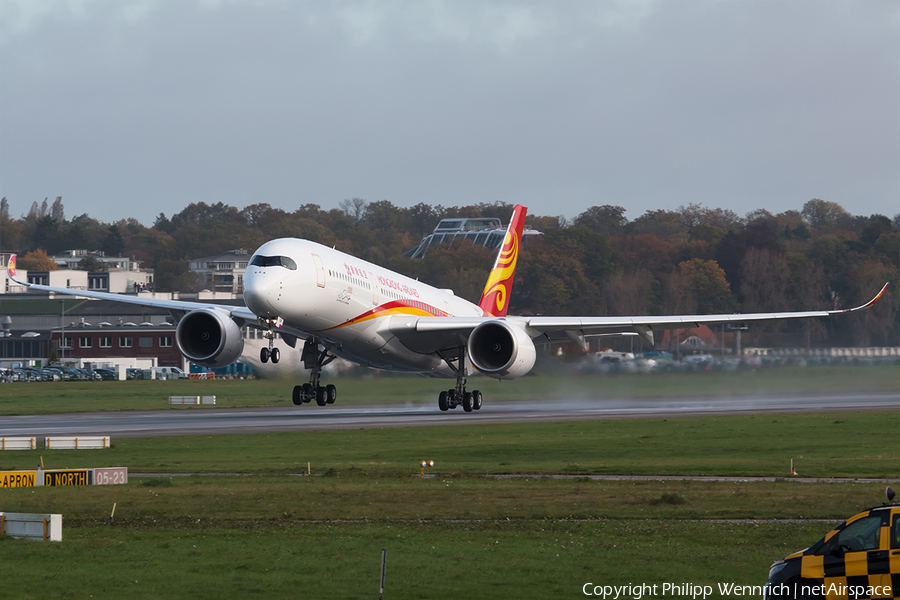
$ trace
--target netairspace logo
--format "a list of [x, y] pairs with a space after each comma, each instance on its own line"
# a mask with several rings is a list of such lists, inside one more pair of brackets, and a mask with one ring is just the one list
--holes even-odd
[[699, 585], [691, 583], [636, 584], [618, 585], [596, 585], [591, 582], [583, 585], [582, 589], [583, 595], [601, 597], [607, 600], [640, 600], [646, 597], [685, 597], [694, 600], [704, 600], [717, 591], [719, 596], [755, 596], [764, 597], [764, 585], [740, 585], [733, 583], [718, 583], [715, 587], [711, 585]]

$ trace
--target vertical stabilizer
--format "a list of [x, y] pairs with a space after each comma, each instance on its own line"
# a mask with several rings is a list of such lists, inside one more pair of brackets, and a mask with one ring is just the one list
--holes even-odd
[[506, 316], [523, 231], [527, 208], [521, 205], [516, 205], [502, 245], [500, 249], [484, 290], [479, 306], [488, 316]]

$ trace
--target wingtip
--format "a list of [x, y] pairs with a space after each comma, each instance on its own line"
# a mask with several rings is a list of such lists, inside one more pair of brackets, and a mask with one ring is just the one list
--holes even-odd
[[22, 281], [17, 278], [17, 273], [16, 262], [17, 254], [12, 254], [9, 259], [7, 263], [7, 268], [8, 276], [11, 280], [20, 285], [30, 286], [30, 284], [26, 282]]
[[886, 282], [878, 293], [868, 302], [860, 306], [853, 308], [836, 311], [831, 312], [831, 314], [836, 314], [853, 312], [868, 309], [879, 301], [887, 290], [889, 286], [889, 282]]
[[887, 290], [889, 286], [889, 282], [886, 282], [883, 286], [881, 290], [879, 292], [872, 300], [869, 304], [870, 305], [875, 303], [880, 300], [880, 299], [884, 294]]

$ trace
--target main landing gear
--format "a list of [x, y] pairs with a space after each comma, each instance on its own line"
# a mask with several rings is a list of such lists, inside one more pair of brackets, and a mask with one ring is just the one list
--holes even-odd
[[310, 382], [295, 386], [292, 395], [292, 400], [295, 405], [300, 405], [304, 403], [308, 403], [314, 399], [319, 406], [323, 406], [334, 403], [336, 399], [336, 386], [329, 384], [324, 386], [320, 385], [320, 376], [322, 368], [337, 357], [328, 353], [325, 349], [319, 350], [319, 344], [317, 338], [311, 338], [305, 342], [301, 355], [301, 359], [305, 368], [310, 370]]
[[478, 390], [470, 392], [466, 391], [466, 377], [467, 367], [466, 362], [465, 347], [461, 347], [455, 368], [449, 360], [445, 361], [455, 370], [457, 377], [457, 382], [455, 388], [440, 392], [438, 400], [438, 405], [441, 411], [447, 411], [461, 405], [466, 413], [481, 409], [483, 400], [482, 393]]

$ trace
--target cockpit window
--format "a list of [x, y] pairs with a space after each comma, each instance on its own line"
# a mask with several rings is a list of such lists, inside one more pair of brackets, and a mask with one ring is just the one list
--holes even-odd
[[271, 256], [255, 255], [250, 262], [251, 265], [261, 267], [266, 267], [279, 266], [284, 267], [290, 270], [296, 270], [297, 266], [294, 260], [285, 256]]

